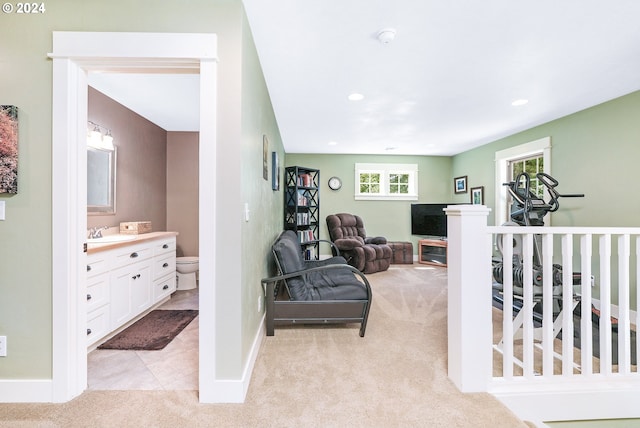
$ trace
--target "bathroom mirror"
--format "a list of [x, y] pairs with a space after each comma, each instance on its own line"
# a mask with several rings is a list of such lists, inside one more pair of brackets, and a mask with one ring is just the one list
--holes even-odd
[[116, 149], [110, 150], [88, 147], [87, 150], [87, 211], [89, 215], [94, 215], [115, 214], [116, 210]]

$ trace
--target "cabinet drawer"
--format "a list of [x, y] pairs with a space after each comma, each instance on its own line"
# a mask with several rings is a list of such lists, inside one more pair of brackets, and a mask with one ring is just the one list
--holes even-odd
[[120, 251], [116, 256], [116, 266], [124, 266], [128, 264], [133, 263], [150, 258], [153, 254], [152, 246], [144, 246], [142, 247], [131, 247], [123, 251]]
[[106, 335], [110, 330], [110, 326], [109, 305], [105, 305], [87, 314], [87, 345], [90, 346], [98, 340]]
[[176, 249], [176, 240], [174, 236], [172, 238], [161, 240], [155, 242], [153, 248], [153, 255], [160, 255], [166, 253], [175, 253]]
[[102, 274], [108, 270], [108, 259], [105, 254], [97, 254], [95, 255], [91, 255], [87, 257], [87, 277], [91, 277]]
[[154, 282], [154, 303], [167, 297], [176, 290], [176, 281], [175, 274], [172, 274], [161, 280]]
[[154, 278], [160, 278], [165, 276], [169, 274], [175, 274], [176, 268], [176, 258], [174, 254], [172, 254], [167, 256], [159, 258], [154, 258]]
[[109, 302], [109, 274], [105, 272], [103, 274], [89, 278], [87, 282], [87, 312], [90, 312]]

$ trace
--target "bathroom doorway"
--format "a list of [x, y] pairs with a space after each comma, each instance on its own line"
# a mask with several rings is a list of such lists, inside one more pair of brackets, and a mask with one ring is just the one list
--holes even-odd
[[[86, 141], [88, 72], [136, 72], [175, 73], [194, 72], [200, 75], [200, 128], [199, 149], [200, 165], [216, 165], [216, 36], [212, 34], [107, 33], [54, 32], [53, 57], [53, 177], [53, 379], [51, 389], [51, 402], [66, 402], [79, 395], [87, 388], [87, 363], [86, 342], [82, 327], [86, 322], [86, 261], [84, 246], [86, 239]], [[199, 355], [199, 401], [208, 402], [216, 395], [215, 366], [215, 342], [201, 339], [214, 336], [215, 271], [216, 201], [215, 192], [204, 192], [199, 191], [199, 216], [211, 220], [200, 225], [199, 234], [209, 239], [200, 239], [200, 301], [207, 304], [200, 304]], [[215, 188], [216, 179], [215, 168], [200, 168], [199, 181]]]
[[[115, 213], [88, 212], [87, 223], [89, 228], [109, 227], [117, 233], [120, 222], [140, 218], [151, 222], [153, 232], [166, 231], [177, 232], [177, 256], [198, 256], [199, 126], [199, 75], [194, 73], [186, 74], [108, 73], [88, 72], [88, 117], [91, 124], [98, 124], [110, 133], [118, 154], [114, 172], [117, 202]], [[164, 349], [152, 351], [132, 350], [93, 349], [105, 339], [92, 345], [88, 354], [88, 390], [198, 390], [198, 340], [199, 318], [195, 317]], [[153, 310], [199, 310], [198, 288], [188, 289], [180, 284], [169, 300]], [[89, 167], [88, 176], [93, 175]]]

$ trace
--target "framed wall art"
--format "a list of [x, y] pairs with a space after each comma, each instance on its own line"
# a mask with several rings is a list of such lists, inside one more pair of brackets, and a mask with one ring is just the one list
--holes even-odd
[[462, 176], [454, 178], [454, 192], [457, 194], [463, 193], [467, 193], [467, 176]]
[[0, 193], [17, 194], [18, 186], [18, 107], [9, 105], [0, 105]]
[[276, 152], [272, 152], [272, 190], [276, 191], [279, 190], [279, 184], [280, 168], [279, 164], [278, 153]]
[[268, 173], [268, 140], [266, 135], [263, 135], [263, 179], [268, 181], [269, 178]]
[[480, 186], [478, 187], [474, 187], [470, 189], [471, 193], [471, 204], [485, 205], [484, 204], [484, 186]]

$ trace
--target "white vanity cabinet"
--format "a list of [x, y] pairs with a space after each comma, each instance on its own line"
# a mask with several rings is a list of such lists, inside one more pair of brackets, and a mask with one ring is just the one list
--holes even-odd
[[153, 249], [154, 255], [154, 260], [153, 273], [154, 277], [153, 286], [153, 301], [157, 302], [162, 300], [168, 296], [176, 290], [176, 241], [174, 237], [173, 239], [163, 240], [157, 242]]
[[105, 253], [97, 253], [88, 256], [87, 263], [87, 293], [86, 297], [87, 301], [87, 335], [88, 345], [91, 345], [104, 336], [110, 331], [110, 298], [109, 281], [110, 277], [108, 268], [109, 262], [109, 255]]
[[144, 239], [129, 242], [116, 248], [93, 251], [87, 256], [87, 327], [88, 347], [121, 329], [147, 311], [160, 304], [176, 290], [175, 268], [176, 264], [176, 238], [172, 233], [170, 236], [152, 240]]
[[117, 254], [115, 258], [115, 269], [111, 271], [110, 285], [111, 297], [110, 307], [112, 329], [116, 329], [148, 308], [151, 304], [151, 282], [152, 250], [148, 246], [133, 246]]

